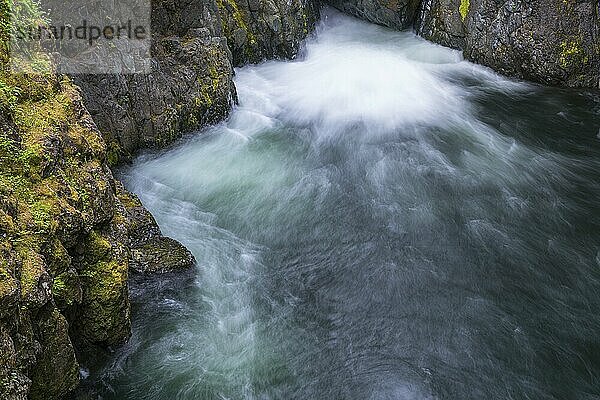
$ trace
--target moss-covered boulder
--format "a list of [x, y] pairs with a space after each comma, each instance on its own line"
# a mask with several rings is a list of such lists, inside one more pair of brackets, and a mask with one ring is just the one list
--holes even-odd
[[55, 307], [49, 305], [40, 311], [36, 328], [42, 350], [36, 361], [31, 374], [32, 385], [29, 395], [30, 399], [52, 399], [59, 398], [65, 394], [71, 392], [79, 383], [79, 368], [69, 335], [69, 328], [65, 318]]

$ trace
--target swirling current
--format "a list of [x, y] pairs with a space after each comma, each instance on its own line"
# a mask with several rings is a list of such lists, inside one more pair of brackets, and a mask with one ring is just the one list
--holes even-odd
[[240, 102], [227, 121], [184, 138], [168, 151], [144, 155], [120, 173], [126, 184], [154, 214], [164, 233], [183, 242], [199, 261], [193, 273], [163, 280], [136, 278], [132, 284], [133, 338], [122, 348], [90, 365], [88, 384], [105, 399], [557, 399], [600, 399], [600, 97], [597, 92], [547, 88], [506, 78], [463, 60], [460, 53], [428, 43], [409, 32], [395, 32], [329, 12], [296, 61], [270, 61], [236, 70]]

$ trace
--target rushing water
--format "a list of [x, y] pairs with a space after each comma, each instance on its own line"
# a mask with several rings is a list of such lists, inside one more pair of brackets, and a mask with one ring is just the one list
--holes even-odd
[[126, 183], [155, 215], [165, 233], [188, 245], [199, 261], [193, 277], [161, 282], [141, 280], [133, 286], [134, 336], [89, 378], [106, 399], [600, 399], [600, 102], [598, 94], [546, 88], [510, 80], [462, 60], [459, 53], [430, 44], [409, 33], [394, 32], [327, 11], [327, 18], [297, 61], [266, 63], [237, 70], [240, 104], [227, 122], [183, 140], [172, 150], [142, 157], [123, 173]]

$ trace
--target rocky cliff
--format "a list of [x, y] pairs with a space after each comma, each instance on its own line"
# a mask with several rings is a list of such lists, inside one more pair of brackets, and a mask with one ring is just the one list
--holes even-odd
[[[71, 77], [33, 72], [13, 74], [8, 65], [8, 31], [10, 16], [10, 0], [0, 1], [0, 399], [61, 399], [79, 384], [79, 366], [75, 350], [91, 345], [114, 346], [124, 342], [130, 334], [130, 308], [128, 294], [128, 277], [131, 272], [146, 273], [166, 272], [190, 267], [194, 262], [193, 256], [177, 242], [162, 235], [153, 218], [134, 195], [127, 192], [113, 176], [110, 167], [130, 158], [140, 149], [165, 146], [183, 133], [225, 118], [236, 100], [232, 63], [241, 64], [276, 57], [293, 57], [298, 50], [300, 41], [310, 32], [318, 15], [318, 8], [312, 3], [259, 1], [241, 4], [217, 2], [213, 0], [153, 0], [152, 72], [142, 75], [80, 75]], [[34, 2], [23, 0], [24, 6], [36, 14]], [[247, 40], [241, 41], [240, 27]], [[48, 65], [48, 59], [35, 60]]]
[[226, 118], [236, 98], [230, 52], [222, 32], [218, 9], [214, 0], [190, 1], [153, 0], [152, 5], [152, 71], [147, 74], [123, 75], [77, 75], [72, 78], [82, 89], [85, 104], [108, 143], [112, 163], [130, 159], [138, 150], [146, 148], [162, 148], [185, 133]]
[[237, 99], [233, 78], [233, 67], [275, 58], [292, 58], [297, 54], [302, 40], [313, 30], [319, 15], [319, 8], [314, 1], [306, 0], [279, 1], [266, 0], [242, 1], [236, 0], [152, 0], [152, 72], [144, 75], [79, 75], [72, 78], [82, 89], [85, 104], [108, 143], [111, 164], [130, 159], [140, 148], [162, 148], [185, 133], [224, 119]]
[[600, 28], [598, 16], [598, 2], [594, 0], [538, 0], [534, 1], [462, 0], [423, 0], [416, 3], [409, 1], [386, 2], [374, 0], [330, 0], [330, 4], [346, 12], [369, 21], [397, 29], [414, 27], [417, 33], [427, 39], [443, 45], [463, 50], [466, 59], [488, 66], [501, 73], [545, 84], [578, 87], [600, 87]]
[[431, 40], [448, 46], [463, 49], [466, 59], [491, 67], [500, 73], [550, 85], [562, 85], [576, 87], [600, 87], [600, 27], [598, 17], [598, 2], [590, 0], [584, 1], [544, 0], [533, 1], [455, 0], [426, 0], [423, 5], [416, 27], [418, 33]]
[[171, 268], [161, 264], [150, 267], [139, 260], [157, 260], [150, 254], [133, 256], [152, 241], [154, 251], [178, 254], [180, 262], [172, 267], [190, 267], [194, 260], [190, 253], [179, 244], [161, 236], [159, 228], [134, 195], [127, 192], [113, 177], [107, 163], [106, 144], [85, 108], [77, 89], [68, 78], [55, 75], [16, 75], [7, 71], [4, 59], [0, 76], [2, 99], [0, 104], [0, 317], [0, 397], [8, 399], [30, 398], [43, 399], [59, 398], [77, 385], [80, 374], [72, 342], [109, 346], [121, 343], [128, 338], [130, 327], [127, 279], [130, 269], [143, 271]]
[[233, 55], [233, 62], [235, 66], [260, 62], [267, 59], [286, 58], [294, 58], [299, 50], [301, 41], [314, 30], [315, 24], [319, 17], [319, 1], [304, 0], [217, 0], [219, 10], [223, 26], [223, 31]]

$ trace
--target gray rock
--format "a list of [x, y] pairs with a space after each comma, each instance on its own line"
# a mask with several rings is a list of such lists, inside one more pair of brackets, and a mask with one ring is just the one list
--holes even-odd
[[251, 63], [256, 63], [269, 59], [292, 59], [297, 55], [302, 40], [313, 31], [320, 14], [318, 1], [306, 0], [216, 0], [219, 10], [223, 26], [223, 34], [227, 37], [229, 46], [232, 53], [234, 66], [240, 66]]
[[467, 37], [464, 50], [466, 58], [491, 67], [500, 73], [550, 85], [560, 85], [576, 87], [600, 87], [600, 31], [598, 21], [597, 1], [589, 0], [570, 1], [558, 0], [521, 1], [499, 2], [492, 0], [472, 0], [466, 22]]
[[188, 269], [195, 264], [195, 259], [191, 253], [183, 246], [179, 242], [167, 237], [157, 237], [131, 248], [131, 257], [130, 268], [138, 272], [147, 273], [162, 273]]
[[434, 0], [387, 2], [375, 0], [328, 0], [330, 4], [343, 11], [368, 21], [398, 29], [405, 29], [413, 26], [418, 34], [431, 41], [453, 48], [464, 50], [465, 58], [490, 67], [503, 74], [550, 85], [600, 88], [600, 33], [597, 1], [591, 0], [566, 1], [562, 0], [542, 0], [536, 1], [514, 0], [510, 1], [488, 0]]
[[104, 137], [109, 147], [109, 159], [112, 164], [128, 160], [139, 150], [145, 148], [161, 148], [178, 138], [184, 133], [224, 119], [228, 114], [237, 97], [232, 79], [233, 75], [229, 51], [219, 36], [216, 40], [207, 35], [207, 28], [193, 28], [184, 37], [170, 36], [158, 39], [153, 47], [154, 61], [152, 73], [143, 75], [91, 75], [75, 76], [74, 80], [82, 89], [86, 106]]
[[423, 0], [415, 24], [415, 31], [421, 36], [429, 40], [447, 47], [458, 49], [464, 48], [465, 42], [466, 31], [460, 11], [461, 0]]
[[419, 0], [327, 0], [328, 3], [339, 10], [367, 21], [371, 22], [391, 28], [400, 30], [412, 27], [419, 4]]
[[451, 47], [463, 49], [466, 59], [491, 67], [501, 73], [545, 84], [578, 87], [600, 87], [600, 31], [598, 20], [597, 2], [591, 0], [567, 1], [560, 0], [520, 1], [499, 2], [494, 0], [424, 0], [416, 25], [417, 32], [427, 39]]

